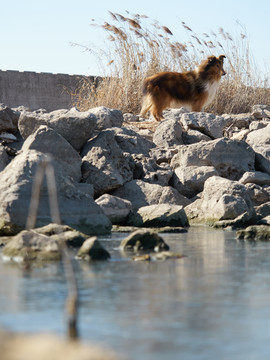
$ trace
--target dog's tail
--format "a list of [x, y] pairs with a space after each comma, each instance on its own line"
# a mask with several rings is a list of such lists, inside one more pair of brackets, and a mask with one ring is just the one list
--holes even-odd
[[142, 117], [150, 110], [152, 106], [152, 102], [151, 89], [150, 90], [151, 85], [148, 78], [144, 81], [142, 89], [143, 97], [142, 106], [140, 114]]

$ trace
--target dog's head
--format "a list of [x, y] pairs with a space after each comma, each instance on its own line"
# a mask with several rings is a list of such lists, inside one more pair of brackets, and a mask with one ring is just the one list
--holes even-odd
[[226, 73], [223, 67], [224, 58], [226, 58], [226, 56], [224, 55], [220, 55], [219, 57], [211, 56], [209, 56], [207, 60], [207, 64], [206, 69], [214, 74], [218, 77], [220, 77], [226, 75]]

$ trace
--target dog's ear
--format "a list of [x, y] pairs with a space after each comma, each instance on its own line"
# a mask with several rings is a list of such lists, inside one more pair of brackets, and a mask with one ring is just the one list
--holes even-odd
[[223, 62], [224, 58], [226, 58], [226, 56], [224, 55], [220, 55], [219, 58], [219, 60]]
[[216, 58], [216, 57], [212, 55], [213, 56], [208, 56], [208, 64], [211, 64]]

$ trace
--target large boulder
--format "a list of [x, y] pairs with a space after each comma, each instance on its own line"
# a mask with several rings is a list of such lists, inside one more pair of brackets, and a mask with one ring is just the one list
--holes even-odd
[[201, 198], [197, 200], [185, 208], [186, 213], [189, 219], [189, 221], [201, 223], [207, 223], [211, 224], [221, 220], [232, 220], [245, 213], [246, 213], [250, 219], [255, 216], [255, 213], [252, 202], [244, 185], [240, 184], [239, 182], [230, 180], [218, 176], [214, 176], [206, 180]]
[[233, 180], [238, 180], [247, 171], [255, 171], [255, 153], [251, 147], [244, 142], [224, 138], [216, 140], [184, 146], [178, 146], [178, 153], [171, 159], [171, 166], [174, 170], [179, 167], [198, 166], [211, 166], [215, 168], [219, 176], [221, 176]]
[[46, 125], [52, 128], [62, 136], [78, 151], [80, 150], [85, 143], [92, 135], [95, 129], [97, 122], [97, 118], [90, 110], [86, 112], [80, 112], [73, 108], [70, 110], [57, 110], [49, 113], [29, 112], [22, 112], [20, 116], [18, 126], [23, 139], [25, 139], [39, 128], [40, 125]]
[[75, 256], [79, 259], [90, 261], [106, 260], [110, 258], [110, 255], [108, 251], [103, 247], [96, 237], [91, 237], [84, 242], [78, 251], [77, 256]]
[[104, 194], [95, 201], [100, 207], [103, 211], [105, 215], [109, 218], [113, 225], [114, 224], [119, 224], [123, 223], [132, 210], [132, 205], [130, 201], [114, 196], [108, 194]]
[[[1, 228], [0, 233], [4, 234], [10, 232], [16, 233], [20, 230], [25, 228], [31, 197], [34, 178], [37, 168], [44, 157], [43, 153], [33, 150], [27, 150], [15, 157], [0, 174], [0, 210]], [[56, 172], [56, 182], [60, 215], [63, 223], [87, 234], [100, 234], [110, 232], [111, 227], [111, 223], [100, 208], [95, 202], [91, 194], [91, 185], [90, 187], [74, 182], [66, 176], [66, 171], [60, 172], [61, 165]], [[42, 184], [40, 194], [39, 209], [36, 222], [37, 226], [42, 226], [51, 222], [51, 214], [48, 199], [48, 194], [45, 180]], [[58, 163], [55, 163], [56, 168]]]
[[36, 150], [45, 154], [50, 154], [52, 158], [52, 161], [56, 164], [55, 169], [56, 172], [66, 173], [66, 175], [77, 181], [81, 181], [81, 168], [82, 160], [80, 156], [74, 148], [59, 134], [54, 130], [48, 126], [42, 125], [32, 134], [27, 138], [22, 147], [22, 151], [32, 150]]
[[135, 211], [140, 208], [144, 206], [152, 205], [157, 204], [163, 204], [180, 205], [184, 206], [189, 205], [191, 201], [182, 195], [175, 189], [169, 186], [163, 186], [156, 184], [152, 184], [145, 182], [141, 180], [133, 180], [125, 184], [120, 188], [114, 191], [112, 194], [121, 198], [128, 200], [132, 203], [132, 207]]

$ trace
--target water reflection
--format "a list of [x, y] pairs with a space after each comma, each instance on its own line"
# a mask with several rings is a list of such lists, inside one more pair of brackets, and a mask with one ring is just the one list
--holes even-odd
[[[106, 262], [92, 264], [76, 262], [76, 275], [78, 280], [80, 301], [79, 326], [81, 335], [84, 339], [103, 343], [126, 355], [128, 359], [158, 360], [180, 358], [185, 360], [194, 359], [269, 359], [270, 355], [269, 335], [270, 319], [269, 301], [270, 289], [270, 244], [235, 241], [235, 233], [205, 228], [191, 228], [187, 234], [170, 234], [162, 235], [173, 251], [183, 253], [187, 257], [177, 260], [138, 262], [133, 262], [128, 255], [123, 256], [117, 248], [122, 235], [115, 235], [111, 238], [101, 239], [104, 246], [112, 253], [112, 259]], [[20, 268], [11, 264], [0, 262], [0, 289], [0, 323], [16, 330], [33, 331], [55, 331], [63, 334], [65, 330], [64, 313], [66, 287], [62, 266], [56, 264], [33, 270], [29, 277], [23, 277]]]

